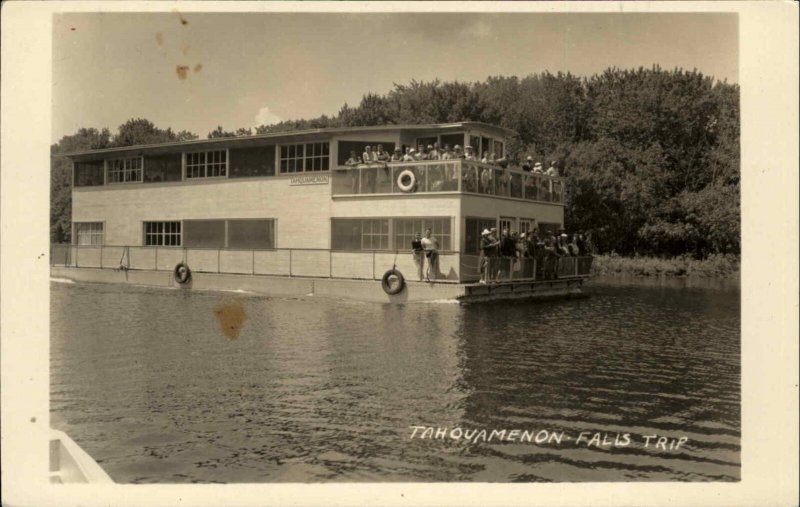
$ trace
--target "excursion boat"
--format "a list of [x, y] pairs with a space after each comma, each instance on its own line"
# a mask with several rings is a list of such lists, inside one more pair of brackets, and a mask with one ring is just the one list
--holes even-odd
[[49, 483], [71, 483], [113, 484], [113, 480], [108, 475], [98, 464], [95, 460], [62, 431], [51, 429], [49, 444]]
[[[433, 160], [346, 165], [352, 151], [359, 155], [369, 146], [381, 146], [387, 153], [421, 145], [471, 147], [478, 159], [489, 153], [503, 159], [512, 130], [479, 122], [330, 128], [84, 151], [68, 154], [73, 170], [71, 244], [51, 245], [51, 276], [78, 281], [120, 283], [194, 289], [241, 290], [270, 295], [317, 295], [386, 302], [423, 301], [450, 299], [462, 301], [518, 297], [577, 295], [590, 271], [592, 257], [564, 257], [551, 261], [490, 259], [488, 283], [479, 283], [481, 231], [492, 228], [527, 233], [556, 234], [564, 223], [564, 181], [560, 178], [465, 159]], [[420, 277], [411, 250], [412, 239], [429, 228], [438, 243], [438, 269]]]

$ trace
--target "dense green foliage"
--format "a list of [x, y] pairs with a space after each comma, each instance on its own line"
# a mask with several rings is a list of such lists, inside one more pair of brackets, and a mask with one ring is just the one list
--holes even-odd
[[[693, 71], [653, 69], [609, 70], [589, 78], [547, 73], [523, 77], [491, 77], [483, 82], [414, 82], [396, 87], [385, 95], [368, 93], [355, 108], [345, 104], [336, 116], [286, 121], [273, 125], [256, 127], [255, 134], [337, 126], [434, 123], [472, 120], [496, 124], [515, 130], [518, 134], [509, 144], [509, 157], [517, 160], [529, 155], [544, 162], [555, 161], [569, 185], [565, 224], [569, 230], [591, 230], [598, 250], [623, 254], [676, 255], [687, 253], [699, 258], [716, 253], [738, 253], [740, 248], [739, 215], [739, 88]], [[84, 143], [85, 147], [147, 143], [160, 136], [170, 140], [193, 134], [161, 131], [145, 120], [130, 120], [113, 139], [107, 130], [82, 129], [77, 135], [63, 138], [53, 149], [65, 153], [64, 146]], [[249, 135], [249, 128], [227, 133], [219, 126], [208, 138]], [[70, 224], [58, 220], [64, 208], [54, 196], [53, 214], [62, 229]]]

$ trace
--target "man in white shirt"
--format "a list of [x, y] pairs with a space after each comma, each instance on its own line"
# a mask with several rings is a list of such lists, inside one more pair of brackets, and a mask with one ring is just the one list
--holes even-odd
[[546, 172], [546, 175], [555, 177], [559, 177], [559, 172], [557, 168], [555, 166], [555, 161], [552, 161], [550, 166]]
[[439, 247], [438, 240], [432, 236], [432, 232], [430, 228], [425, 230], [425, 234], [421, 241], [426, 256], [428, 260], [428, 269], [426, 274], [428, 280], [437, 278], [438, 270], [438, 251]]

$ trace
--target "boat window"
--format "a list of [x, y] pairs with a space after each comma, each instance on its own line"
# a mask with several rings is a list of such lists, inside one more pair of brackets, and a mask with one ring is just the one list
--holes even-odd
[[186, 179], [198, 178], [225, 177], [227, 173], [227, 154], [226, 150], [186, 153]]
[[228, 220], [228, 248], [235, 249], [273, 249], [275, 246], [274, 236], [275, 234], [274, 219], [239, 219], [239, 220]]
[[389, 219], [379, 218], [375, 219], [332, 219], [332, 250], [346, 250], [350, 251], [369, 250], [386, 250], [390, 249], [389, 238]]
[[200, 248], [225, 248], [225, 220], [185, 220], [183, 223], [183, 243], [185, 247]]
[[264, 146], [249, 148], [231, 149], [229, 153], [230, 157], [230, 169], [229, 178], [275, 176], [275, 146]]
[[480, 246], [481, 234], [483, 230], [495, 227], [497, 222], [495, 218], [466, 218], [465, 225], [465, 245], [464, 254], [478, 255], [480, 252]]
[[480, 155], [482, 159], [484, 155], [492, 154], [493, 148], [493, 139], [486, 137], [481, 137], [481, 151]]
[[464, 139], [464, 135], [461, 133], [457, 134], [440, 135], [440, 140], [441, 138], [440, 146], [443, 150], [447, 144], [452, 150], [457, 144], [463, 148]]
[[144, 166], [144, 183], [171, 181], [181, 181], [182, 177], [181, 154], [169, 154], [171, 155], [153, 156], [149, 156], [145, 157]]
[[326, 171], [329, 169], [330, 147], [330, 143], [326, 142], [320, 143], [313, 143], [286, 145], [281, 145], [280, 150], [280, 169], [281, 173], [289, 173], [319, 171]]
[[411, 243], [416, 233], [424, 234], [425, 230], [430, 228], [432, 232], [432, 236], [438, 240], [440, 250], [447, 251], [452, 250], [452, 244], [451, 221], [450, 217], [431, 217], [429, 218], [396, 218], [393, 220], [394, 234], [394, 249], [400, 249], [411, 248]]
[[136, 182], [142, 182], [142, 156], [122, 159], [112, 159], [107, 161], [107, 183], [110, 184]]
[[420, 137], [416, 138], [416, 147], [423, 146], [427, 148], [428, 145], [434, 146], [434, 143], [438, 143], [438, 136], [430, 136], [428, 137]]
[[478, 136], [470, 136], [470, 141], [469, 142], [473, 149], [475, 155], [479, 157], [480, 151], [480, 137]]
[[356, 251], [361, 249], [361, 219], [354, 219], [334, 218], [332, 221], [331, 232], [332, 236], [331, 240], [332, 250]]
[[104, 185], [104, 163], [101, 159], [96, 161], [74, 162], [74, 183], [76, 187]]
[[365, 146], [369, 146], [376, 148], [379, 144], [383, 146], [384, 151], [390, 156], [392, 155], [395, 147], [395, 143], [390, 141], [339, 141], [338, 145], [337, 166], [343, 166], [350, 157], [350, 152], [354, 151], [359, 159], [365, 151]]
[[492, 143], [494, 143], [494, 147], [493, 149], [496, 159], [502, 158], [504, 155], [504, 146], [502, 142], [496, 140]]
[[181, 222], [177, 221], [166, 221], [164, 222], [144, 222], [144, 226], [145, 246], [181, 246]]
[[75, 243], [78, 245], [104, 245], [104, 226], [103, 222], [77, 222], [73, 224], [75, 235]]

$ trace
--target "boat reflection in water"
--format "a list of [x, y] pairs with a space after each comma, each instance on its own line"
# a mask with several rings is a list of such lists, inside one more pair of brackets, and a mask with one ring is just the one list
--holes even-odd
[[[740, 475], [740, 421], [739, 290], [594, 284], [591, 298], [557, 302], [520, 302], [473, 305], [443, 304], [370, 304], [318, 298], [269, 298], [208, 292], [54, 283], [52, 287], [51, 420], [83, 446], [117, 482], [518, 481], [736, 481]], [[561, 444], [479, 439], [411, 438], [414, 426], [469, 430], [544, 430], [572, 437]], [[236, 337], [223, 335], [215, 310], [221, 303], [239, 305], [247, 317]], [[678, 449], [643, 447], [644, 438], [651, 435], [686, 440]], [[614, 446], [615, 437], [629, 434], [630, 446]], [[612, 445], [590, 445], [596, 432]]]

